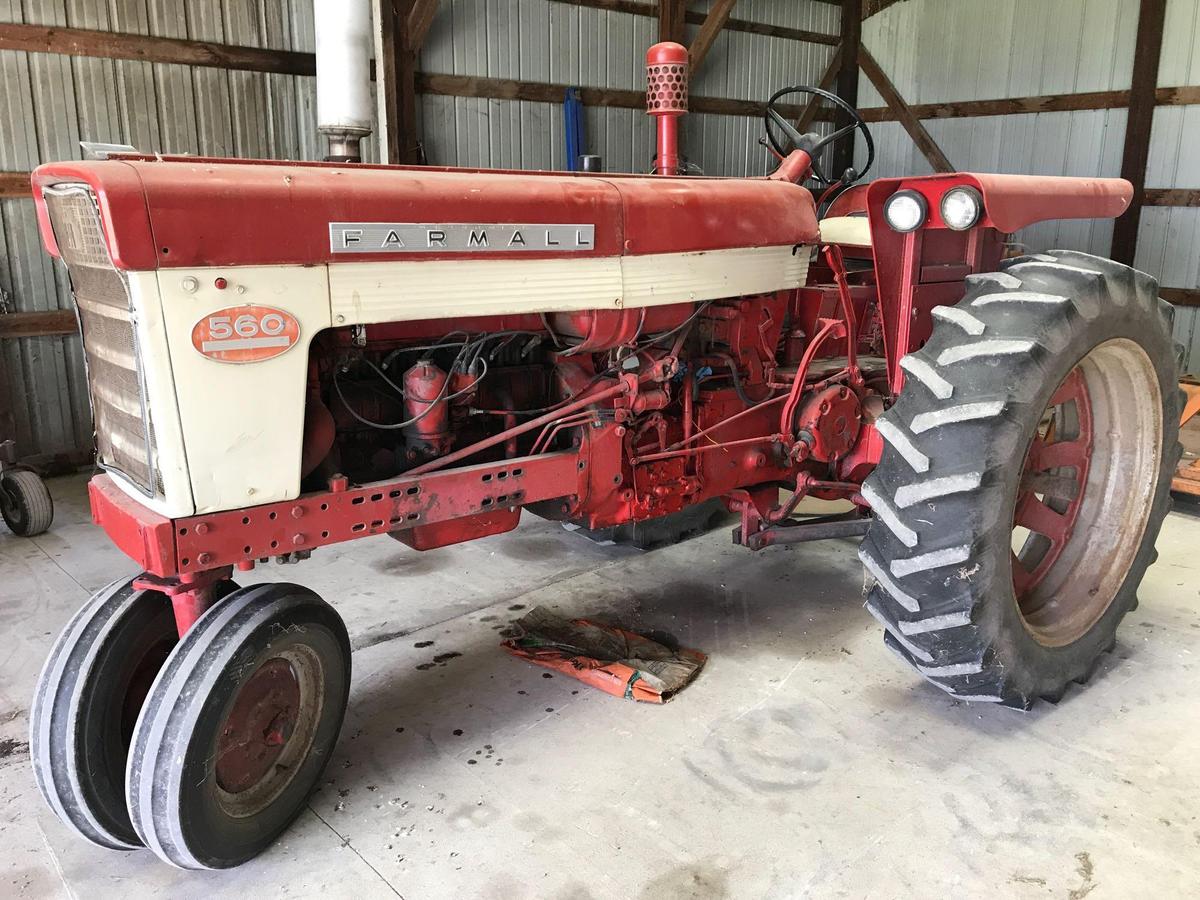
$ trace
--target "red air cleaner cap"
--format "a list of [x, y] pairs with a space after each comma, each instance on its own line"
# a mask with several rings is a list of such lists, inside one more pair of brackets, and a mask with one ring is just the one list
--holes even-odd
[[681, 115], [688, 111], [689, 52], [685, 46], [674, 42], [662, 42], [650, 47], [646, 54], [647, 72], [647, 112], [651, 115]]

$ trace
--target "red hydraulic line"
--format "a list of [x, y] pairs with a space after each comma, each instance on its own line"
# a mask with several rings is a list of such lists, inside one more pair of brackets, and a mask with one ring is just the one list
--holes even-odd
[[633, 460], [634, 463], [643, 463], [681, 456], [689, 456], [712, 450], [783, 440], [781, 435], [775, 434], [706, 445], [675, 450], [669, 450], [641, 456]]
[[679, 441], [669, 447], [668, 451], [677, 449], [687, 443], [693, 442], [717, 429], [729, 424], [738, 419], [750, 413], [761, 409], [767, 406], [786, 399], [787, 395], [780, 395], [745, 409], [695, 434], [685, 440]]
[[592, 394], [578, 399], [560, 409], [545, 414], [515, 427], [503, 431], [456, 451], [428, 462], [404, 473], [406, 477], [423, 474], [440, 469], [501, 443], [511, 438], [554, 422], [568, 414], [587, 406], [610, 398], [629, 391], [629, 386], [623, 382]]

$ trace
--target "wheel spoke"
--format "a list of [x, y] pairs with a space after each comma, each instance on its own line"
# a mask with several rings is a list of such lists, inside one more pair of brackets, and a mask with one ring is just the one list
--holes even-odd
[[1067, 518], [1052, 509], [1030, 492], [1022, 497], [1018, 505], [1014, 519], [1015, 523], [1039, 534], [1043, 535], [1056, 545], [1065, 539], [1068, 523]]
[[1090, 445], [1088, 441], [1081, 439], [1036, 445], [1036, 455], [1031, 451], [1035, 448], [1031, 448], [1030, 467], [1032, 471], [1039, 472], [1057, 468], [1072, 467], [1078, 471], [1085, 466], [1090, 456]]
[[1048, 406], [1058, 406], [1073, 400], [1077, 401], [1086, 397], [1086, 385], [1080, 372], [1076, 367], [1060, 385], [1050, 400]]

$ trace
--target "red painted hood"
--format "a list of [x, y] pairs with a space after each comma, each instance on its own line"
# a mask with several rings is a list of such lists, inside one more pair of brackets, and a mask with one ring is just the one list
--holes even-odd
[[[226, 265], [312, 264], [330, 262], [329, 222], [354, 222], [594, 224], [594, 249], [570, 256], [636, 255], [813, 243], [819, 238], [812, 194], [796, 184], [759, 179], [669, 178], [655, 176], [589, 175], [482, 170], [128, 156], [103, 161], [50, 163], [32, 173], [39, 220], [47, 249], [58, 256], [40, 188], [60, 182], [85, 182], [93, 188], [115, 265], [128, 270]], [[475, 257], [475, 253], [375, 254], [336, 254], [336, 261]], [[561, 255], [551, 252], [527, 251], [522, 259]]]

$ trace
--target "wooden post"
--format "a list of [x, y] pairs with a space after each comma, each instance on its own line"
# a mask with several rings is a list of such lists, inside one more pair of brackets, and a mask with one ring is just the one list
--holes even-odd
[[687, 0], [660, 0], [658, 7], [659, 35], [659, 41], [672, 41], [686, 45], [686, 10]]
[[[841, 67], [837, 77], [836, 93], [851, 106], [857, 107], [859, 73], [858, 60], [861, 36], [862, 0], [841, 0], [842, 15], [841, 22], [842, 40]], [[832, 165], [828, 172], [830, 178], [837, 179], [853, 165], [855, 141], [849, 139], [839, 142], [832, 150]], [[839, 110], [835, 116], [835, 129], [849, 125], [851, 121], [848, 115]]]
[[1141, 0], [1140, 5], [1131, 87], [1122, 161], [1121, 176], [1133, 184], [1134, 192], [1129, 209], [1115, 220], [1110, 255], [1116, 261], [1130, 266], [1134, 263], [1141, 212], [1145, 197], [1145, 177], [1149, 153], [1165, 15], [1166, 0]]
[[377, 43], [379, 58], [376, 77], [382, 96], [381, 105], [386, 148], [386, 162], [390, 164], [419, 164], [423, 162], [423, 153], [417, 126], [416, 98], [417, 60], [420, 48], [429, 29], [438, 5], [438, 0], [377, 0], [379, 36]]

